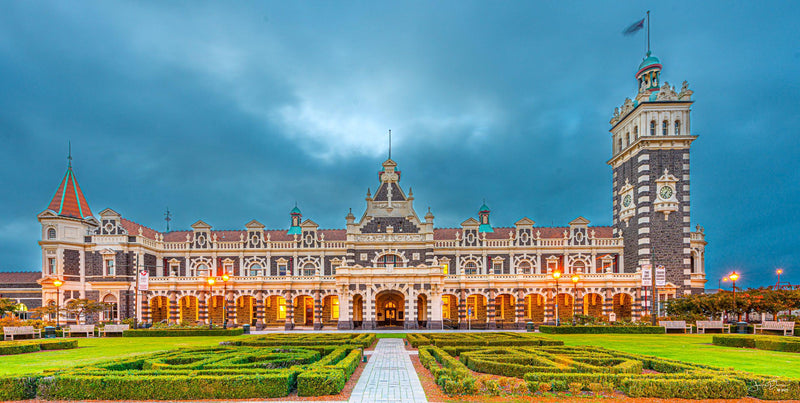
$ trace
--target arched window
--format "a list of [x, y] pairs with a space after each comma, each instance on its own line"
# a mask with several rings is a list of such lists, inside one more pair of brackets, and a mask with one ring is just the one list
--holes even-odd
[[303, 276], [312, 276], [316, 275], [316, 266], [312, 263], [306, 263], [303, 267]]
[[532, 266], [530, 262], [526, 260], [521, 262], [520, 263], [518, 267], [518, 273], [525, 274], [532, 274]]
[[382, 267], [389, 268], [400, 267], [401, 260], [399, 256], [392, 254], [387, 254], [378, 258], [377, 263], [377, 267]]
[[261, 276], [263, 272], [262, 270], [262, 266], [261, 265], [256, 263], [250, 266], [250, 271], [249, 275], [252, 276]]
[[581, 260], [577, 260], [572, 264], [573, 273], [586, 273], [586, 267], [585, 263]]
[[656, 123], [653, 119], [650, 123], [650, 136], [655, 136], [656, 134]]
[[464, 269], [466, 275], [474, 275], [478, 274], [478, 268], [477, 263], [473, 261], [470, 261], [465, 264]]
[[117, 308], [117, 298], [113, 295], [109, 294], [103, 298], [104, 309], [103, 312], [103, 320], [108, 321], [116, 321], [118, 317], [117, 314], [118, 309]]
[[209, 270], [207, 265], [203, 264], [201, 264], [197, 266], [196, 272], [196, 276], [201, 277], [209, 276], [210, 274]]
[[639, 138], [639, 134], [638, 125], [636, 126], [634, 126], [634, 138], [637, 139]]
[[47, 231], [47, 239], [51, 240], [56, 238], [56, 230], [53, 228], [49, 228]]
[[680, 135], [681, 133], [681, 125], [679, 120], [676, 120], [674, 123], [674, 129], [675, 135]]
[[623, 143], [621, 135], [619, 139], [618, 137], [618, 143], [617, 152], [618, 152], [622, 151], [623, 147]]
[[662, 135], [666, 136], [667, 134], [668, 136], [668, 123], [665, 119], [662, 123]]

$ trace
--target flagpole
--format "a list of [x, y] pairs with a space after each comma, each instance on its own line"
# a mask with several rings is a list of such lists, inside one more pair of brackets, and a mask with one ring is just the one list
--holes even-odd
[[649, 56], [650, 52], [650, 10], [647, 10], [647, 53]]

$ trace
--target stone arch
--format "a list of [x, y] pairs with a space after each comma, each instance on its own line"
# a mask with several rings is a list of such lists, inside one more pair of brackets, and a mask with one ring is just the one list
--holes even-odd
[[365, 304], [364, 303], [364, 297], [360, 294], [354, 294], [352, 297], [352, 319], [354, 328], [359, 328], [363, 325]]
[[[405, 255], [405, 251], [400, 251], [396, 249], [384, 249], [377, 253], [372, 261], [373, 267], [389, 267], [389, 265], [393, 265], [390, 267], [407, 267], [409, 260]], [[389, 256], [394, 256], [395, 258], [389, 260]]]
[[155, 296], [149, 300], [150, 307], [151, 319], [153, 323], [165, 323], [169, 321], [169, 298], [163, 295]]
[[588, 256], [581, 254], [576, 254], [578, 255], [573, 255], [568, 258], [569, 264], [569, 269], [568, 273], [587, 273], [591, 272], [592, 265], [590, 256]]
[[459, 302], [458, 297], [454, 294], [444, 294], [442, 297], [442, 312], [443, 324], [446, 326], [457, 327], [459, 322]]
[[479, 256], [469, 255], [460, 257], [459, 266], [464, 274], [468, 275], [473, 274], [472, 270], [474, 270], [474, 274], [481, 274], [485, 272], [483, 269], [483, 259]]
[[267, 296], [265, 303], [264, 324], [268, 327], [281, 327], [285, 326], [287, 306], [286, 307], [287, 302], [284, 296], [279, 294], [274, 294]]
[[104, 309], [102, 313], [102, 320], [107, 321], [118, 321], [118, 299], [113, 293], [109, 293], [102, 297], [101, 301], [104, 305]]
[[545, 320], [545, 309], [547, 301], [546, 296], [540, 293], [532, 293], [526, 295], [524, 299], [524, 314], [525, 320], [537, 323], [543, 323]]
[[209, 324], [214, 324], [222, 326], [226, 318], [225, 312], [226, 310], [224, 296], [219, 294], [217, 295], [209, 295], [207, 298], [207, 308], [208, 312]]
[[562, 323], [571, 322], [574, 314], [574, 298], [572, 294], [562, 292], [557, 295], [558, 313], [558, 320]]
[[294, 324], [300, 326], [313, 326], [314, 322], [314, 298], [308, 293], [295, 296], [293, 299], [293, 310]]
[[583, 297], [583, 315], [590, 316], [596, 318], [602, 318], [603, 314], [603, 305], [604, 299], [602, 294], [594, 292], [587, 292]]
[[616, 316], [616, 320], [623, 320], [628, 321], [632, 319], [633, 295], [626, 292], [619, 292], [614, 294], [612, 298], [613, 306], [613, 311]]
[[378, 326], [403, 326], [405, 321], [406, 301], [406, 294], [398, 290], [384, 290], [376, 294], [375, 299], [375, 305], [376, 321]]
[[236, 300], [236, 323], [240, 325], [249, 324], [254, 325], [255, 298], [251, 295], [240, 295]]
[[329, 295], [325, 295], [322, 299], [322, 320], [323, 326], [337, 326], [339, 319], [339, 313], [341, 301], [339, 300], [339, 296], [334, 294]]
[[417, 294], [416, 303], [416, 309], [417, 315], [416, 319], [418, 328], [426, 328], [429, 317], [428, 313], [429, 309], [429, 300], [427, 295], [423, 293]]
[[514, 323], [516, 320], [516, 299], [512, 293], [508, 292], [498, 293], [493, 302], [495, 305], [495, 320], [499, 325], [500, 323], [507, 324]]
[[198, 300], [196, 296], [192, 295], [185, 295], [180, 298], [179, 303], [179, 317], [181, 323], [188, 323], [195, 324], [198, 320]]
[[466, 316], [471, 325], [472, 326], [484, 324], [487, 322], [487, 298], [482, 292], [476, 292], [467, 296], [466, 305]]

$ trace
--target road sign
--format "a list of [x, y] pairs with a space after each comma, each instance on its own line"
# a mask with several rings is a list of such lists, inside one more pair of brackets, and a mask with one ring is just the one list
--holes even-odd
[[665, 286], [666, 284], [666, 270], [664, 266], [663, 265], [659, 265], [658, 267], [657, 265], [655, 272], [655, 276], [656, 286], [658, 287]]

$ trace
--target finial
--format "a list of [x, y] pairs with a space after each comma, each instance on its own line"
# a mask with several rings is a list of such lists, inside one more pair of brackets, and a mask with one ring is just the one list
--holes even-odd
[[171, 211], [170, 213], [168, 206], [164, 215], [165, 215], [166, 227], [166, 232], [168, 232], [170, 231], [169, 226], [169, 222], [172, 220], [171, 215]]
[[71, 150], [71, 141], [69, 141], [68, 144], [68, 167], [71, 168], [72, 168], [71, 161], [72, 163]]

